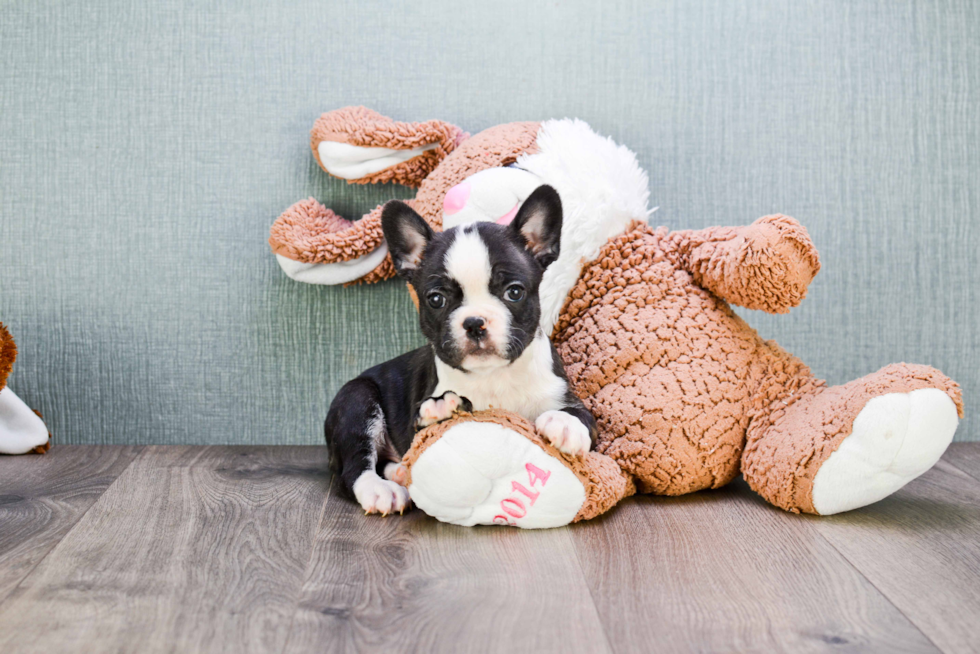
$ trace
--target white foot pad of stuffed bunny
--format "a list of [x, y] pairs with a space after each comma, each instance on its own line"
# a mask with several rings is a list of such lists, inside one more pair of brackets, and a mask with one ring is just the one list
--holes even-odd
[[565, 525], [572, 521], [581, 509], [586, 498], [586, 492], [582, 482], [569, 468], [526, 437], [506, 427], [491, 422], [465, 422], [450, 427], [442, 437], [426, 449], [412, 466], [410, 492], [412, 500], [423, 511], [441, 521], [466, 526], [481, 524], [511, 525], [526, 528], [545, 528]]
[[574, 456], [581, 456], [588, 452], [591, 446], [591, 441], [588, 428], [579, 420], [568, 413], [558, 410], [551, 410], [541, 414], [535, 422], [536, 431], [550, 443], [562, 452]]
[[937, 462], [951, 442], [958, 423], [956, 406], [947, 394], [937, 389], [921, 389], [906, 393], [890, 393], [870, 399], [854, 421], [852, 431], [818, 470], [813, 482], [812, 499], [815, 510], [821, 515], [829, 515], [855, 509], [883, 499], [929, 469]]
[[407, 489], [395, 482], [383, 479], [374, 470], [362, 473], [353, 485], [353, 491], [356, 499], [367, 514], [378, 513], [385, 516], [395, 512], [402, 513], [410, 504], [409, 493]]

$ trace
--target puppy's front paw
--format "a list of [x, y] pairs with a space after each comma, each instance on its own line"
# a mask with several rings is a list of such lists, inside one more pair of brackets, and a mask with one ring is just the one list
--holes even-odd
[[563, 411], [557, 410], [550, 410], [541, 414], [535, 422], [537, 432], [563, 453], [575, 456], [583, 456], [591, 448], [591, 440], [588, 427], [575, 417]]
[[410, 497], [407, 489], [397, 483], [383, 479], [372, 470], [361, 474], [353, 485], [353, 491], [356, 499], [367, 514], [378, 513], [384, 516], [394, 512], [403, 512], [410, 504]]
[[442, 396], [429, 398], [420, 405], [416, 426], [419, 429], [447, 420], [459, 411], [472, 411], [472, 405], [467, 399], [447, 390]]

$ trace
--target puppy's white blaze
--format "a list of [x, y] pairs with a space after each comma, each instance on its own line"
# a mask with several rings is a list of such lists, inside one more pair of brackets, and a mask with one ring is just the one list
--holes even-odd
[[455, 240], [445, 255], [444, 264], [447, 273], [459, 283], [466, 299], [489, 293], [488, 288], [492, 271], [488, 249], [474, 227], [468, 226], [457, 233]]
[[[508, 347], [510, 326], [510, 313], [500, 299], [491, 294], [489, 288], [492, 272], [489, 251], [474, 227], [468, 226], [460, 231], [444, 257], [445, 270], [460, 286], [463, 292], [463, 302], [450, 317], [452, 335], [457, 345], [464, 346], [468, 339], [462, 322], [469, 317], [481, 317], [486, 321], [487, 341], [501, 355], [505, 355]], [[506, 361], [500, 360], [498, 364], [503, 365]]]

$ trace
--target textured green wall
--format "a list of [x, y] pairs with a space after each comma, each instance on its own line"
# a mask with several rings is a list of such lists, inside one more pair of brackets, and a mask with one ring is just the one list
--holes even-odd
[[60, 443], [314, 443], [332, 393], [351, 375], [420, 343], [411, 303], [397, 282], [369, 288], [315, 288], [292, 282], [280, 272], [266, 244], [268, 226], [287, 205], [311, 195], [351, 218], [385, 200], [411, 194], [400, 187], [350, 187], [321, 173], [309, 153], [307, 130], [322, 110], [362, 103], [400, 120], [443, 118], [474, 132], [500, 122], [576, 115], [635, 150], [651, 177], [653, 222], [676, 228], [745, 223], [777, 210], [797, 217], [809, 227], [825, 264], [803, 306], [788, 316], [747, 315], [764, 335], [778, 339], [835, 384], [901, 360], [934, 364], [963, 383], [970, 413], [957, 438], [980, 438], [980, 350], [977, 346], [980, 195], [980, 10], [974, 2], [749, 2], [376, 3], [362, 0], [204, 3], [178, 0], [73, 3], [37, 0], [2, 3], [0, 103], [0, 318], [13, 330], [22, 351], [10, 385], [45, 416]]

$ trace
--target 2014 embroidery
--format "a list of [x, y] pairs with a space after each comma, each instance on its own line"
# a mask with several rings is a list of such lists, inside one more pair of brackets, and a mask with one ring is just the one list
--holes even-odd
[[540, 482], [541, 489], [545, 486], [550, 476], [551, 472], [540, 468], [531, 463], [526, 463], [525, 468], [528, 474], [528, 488], [516, 480], [511, 482], [512, 488], [512, 494], [500, 502], [501, 514], [496, 515], [493, 519], [494, 524], [516, 526], [511, 520], [521, 519], [527, 515], [529, 507], [533, 506], [540, 495], [541, 490], [534, 490], [536, 482]]

